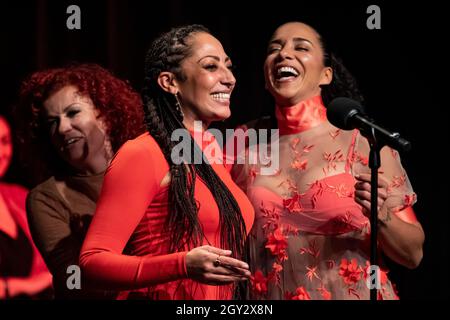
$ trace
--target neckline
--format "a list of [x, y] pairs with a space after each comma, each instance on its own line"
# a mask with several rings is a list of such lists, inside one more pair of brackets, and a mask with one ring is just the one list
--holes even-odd
[[319, 95], [303, 101], [290, 107], [282, 107], [276, 106], [275, 114], [280, 132], [280, 135], [286, 135], [300, 133], [311, 129], [327, 121], [326, 113], [326, 109], [323, 104], [322, 97]]
[[106, 170], [103, 171], [95, 174], [90, 175], [86, 175], [74, 173], [75, 174], [67, 175], [63, 176], [63, 179], [67, 179], [79, 181], [88, 181], [100, 179], [100, 180], [103, 179], [104, 176], [106, 172]]
[[[317, 183], [320, 183], [325, 181], [329, 179], [336, 179], [342, 176], [346, 176], [354, 180], [354, 178], [350, 173], [346, 172], [343, 172], [339, 173], [324, 177], [316, 180], [312, 183], [310, 185], [301, 195], [305, 196], [317, 187]], [[261, 188], [267, 191], [272, 193], [281, 199], [285, 199], [283, 197], [274, 191], [264, 186], [260, 185], [256, 185], [256, 186], [253, 185], [248, 188], [250, 189]]]
[[189, 132], [191, 136], [196, 143], [201, 149], [204, 152], [205, 148], [215, 141], [215, 137], [212, 133], [207, 130], [201, 130], [187, 129]]

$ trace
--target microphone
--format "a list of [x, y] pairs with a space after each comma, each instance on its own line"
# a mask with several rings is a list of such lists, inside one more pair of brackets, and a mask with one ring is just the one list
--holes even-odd
[[346, 130], [359, 129], [363, 135], [367, 137], [372, 130], [376, 135], [377, 139], [381, 140], [387, 145], [397, 150], [409, 151], [411, 148], [411, 143], [405, 139], [401, 138], [399, 133], [395, 132], [391, 132], [375, 124], [373, 120], [366, 115], [362, 106], [357, 102], [349, 98], [339, 97], [332, 100], [327, 107], [327, 117], [331, 124], [341, 129]]

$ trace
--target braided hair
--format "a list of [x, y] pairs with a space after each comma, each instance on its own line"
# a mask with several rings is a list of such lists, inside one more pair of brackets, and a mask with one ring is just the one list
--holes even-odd
[[[177, 164], [172, 161], [171, 154], [176, 142], [171, 140], [171, 134], [177, 129], [186, 129], [183, 123], [183, 117], [177, 107], [176, 96], [166, 92], [158, 85], [157, 80], [160, 73], [165, 71], [172, 72], [179, 81], [186, 81], [186, 76], [183, 72], [181, 65], [184, 60], [192, 54], [192, 36], [197, 33], [210, 33], [208, 29], [201, 25], [189, 25], [172, 29], [156, 38], [152, 43], [147, 53], [145, 63], [145, 75], [142, 96], [144, 105], [145, 123], [150, 134], [156, 141], [161, 149], [170, 168], [171, 181], [169, 188], [169, 214], [167, 218], [165, 227], [171, 234], [169, 250], [173, 252], [201, 245], [205, 237], [198, 219], [199, 206], [194, 197], [195, 180], [197, 175], [203, 181], [214, 197], [219, 210], [220, 242], [221, 247], [232, 251], [234, 256], [239, 257], [243, 255], [246, 231], [243, 218], [237, 202], [227, 187], [208, 163], [203, 162], [199, 164], [185, 163]], [[191, 154], [186, 156], [194, 160], [199, 153], [203, 157], [202, 151], [194, 142], [190, 135], [188, 135], [191, 146]]]

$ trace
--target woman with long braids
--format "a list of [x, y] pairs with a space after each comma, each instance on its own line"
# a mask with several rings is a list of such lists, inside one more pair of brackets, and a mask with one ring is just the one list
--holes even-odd
[[[262, 174], [261, 165], [246, 164], [233, 166], [232, 175], [237, 183], [245, 190], [255, 209], [255, 222], [249, 239], [250, 247], [249, 258], [252, 274], [249, 296], [254, 299], [369, 299], [369, 289], [366, 283], [370, 256], [369, 250], [370, 228], [368, 217], [370, 210], [370, 170], [368, 166], [369, 145], [358, 131], [342, 131], [331, 125], [327, 119], [324, 104], [336, 97], [343, 96], [362, 101], [362, 97], [353, 78], [341, 63], [327, 50], [321, 37], [312, 27], [300, 22], [282, 24], [274, 33], [269, 43], [264, 68], [266, 87], [275, 99], [275, 115], [280, 137], [272, 142], [279, 142], [279, 168], [268, 175]], [[414, 268], [421, 262], [424, 234], [412, 208], [416, 198], [396, 151], [385, 146], [381, 152], [378, 210], [379, 232], [378, 237], [379, 249], [393, 261], [409, 268]], [[380, 261], [381, 273], [378, 299], [397, 299], [395, 290], [386, 274], [386, 270]]]
[[[245, 239], [253, 223], [254, 212], [251, 204], [238, 186], [234, 184], [228, 172], [222, 164], [208, 162], [193, 163], [188, 160], [203, 154], [202, 149], [215, 142], [203, 143], [203, 132], [212, 121], [223, 120], [230, 116], [230, 96], [235, 85], [235, 79], [230, 69], [232, 65], [221, 44], [206, 28], [200, 25], [191, 25], [173, 29], [154, 40], [147, 54], [143, 98], [148, 132], [128, 142], [118, 151], [107, 172], [96, 213], [83, 246], [80, 258], [82, 270], [94, 286], [123, 291], [119, 298], [174, 299], [231, 299], [237, 282], [248, 279], [249, 275], [248, 264], [240, 260], [243, 255]], [[192, 149], [181, 162], [171, 155], [177, 143], [171, 139], [173, 132], [185, 129]], [[194, 121], [202, 121], [200, 132], [194, 132]]]

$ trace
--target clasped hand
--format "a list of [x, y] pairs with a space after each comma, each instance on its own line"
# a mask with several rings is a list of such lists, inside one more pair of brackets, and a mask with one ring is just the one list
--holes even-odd
[[212, 285], [223, 285], [238, 281], [246, 280], [250, 278], [251, 273], [250, 273], [248, 264], [240, 260], [231, 257], [232, 252], [230, 250], [226, 250], [206, 245], [195, 248], [188, 252], [186, 256], [186, 265], [188, 277], [199, 282]]

